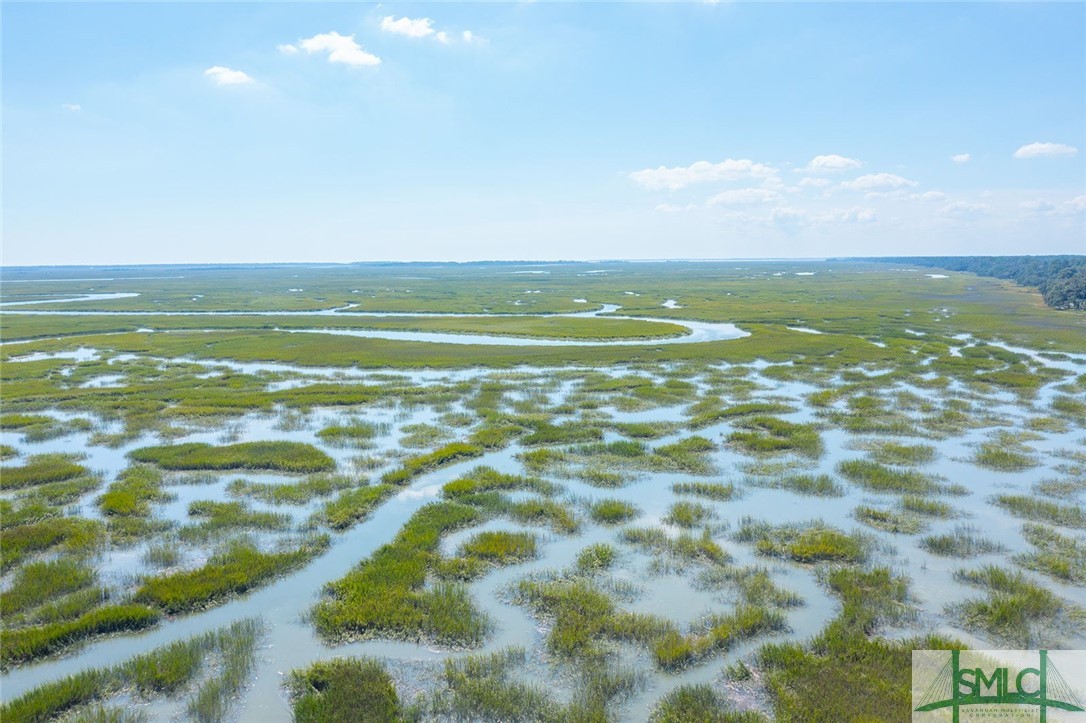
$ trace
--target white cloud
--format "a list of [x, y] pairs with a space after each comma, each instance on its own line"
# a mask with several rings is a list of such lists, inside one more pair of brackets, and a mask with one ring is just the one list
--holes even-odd
[[971, 159], [971, 154], [967, 153], [962, 153], [953, 155], [950, 158], [951, 161], [957, 164], [963, 164], [968, 163]]
[[1072, 146], [1064, 144], [1047, 142], [1037, 142], [1022, 146], [1014, 152], [1013, 157], [1017, 159], [1028, 159], [1040, 157], [1052, 157], [1073, 156], [1078, 153], [1078, 149]]
[[216, 85], [223, 86], [240, 85], [249, 84], [254, 82], [252, 78], [242, 71], [220, 66], [214, 66], [204, 70], [204, 75], [212, 80]]
[[691, 203], [684, 205], [664, 203], [665, 204], [660, 204], [655, 207], [655, 211], [665, 213], [676, 213], [694, 210], [697, 206], [695, 204]]
[[800, 180], [798, 184], [801, 187], [806, 187], [819, 188], [827, 186], [833, 182], [828, 179], [811, 177], [807, 177]]
[[281, 53], [285, 55], [293, 55], [298, 53], [299, 49], [295, 45], [291, 44], [281, 44], [277, 46], [277, 50]]
[[814, 157], [802, 171], [817, 173], [838, 172], [862, 167], [863, 163], [856, 159], [849, 158], [834, 154], [827, 154]]
[[330, 63], [339, 63], [357, 67], [378, 65], [382, 62], [378, 57], [364, 50], [354, 39], [353, 35], [345, 36], [333, 31], [328, 33], [320, 34], [299, 41], [298, 46], [310, 54], [326, 52]]
[[1059, 216], [1076, 215], [1086, 212], [1086, 195], [1081, 195], [1062, 202], [1055, 202], [1043, 199], [1023, 202], [1019, 204], [1019, 208], [1031, 214], [1050, 216]]
[[387, 16], [382, 19], [380, 26], [382, 31], [414, 38], [423, 38], [435, 34], [433, 27], [433, 21], [429, 18], [412, 19], [405, 16], [399, 19], [395, 19], [391, 16]]
[[944, 201], [948, 198], [945, 193], [938, 191], [929, 191], [921, 194], [912, 194], [910, 197], [911, 200], [918, 200], [928, 202], [935, 202]]
[[1081, 195], [1071, 199], [1063, 204], [1062, 204], [1061, 208], [1066, 211], [1072, 213], [1082, 213], [1086, 212], [1086, 195]]
[[662, 166], [655, 169], [645, 169], [631, 173], [627, 176], [637, 184], [652, 190], [677, 190], [696, 183], [723, 181], [731, 181], [748, 178], [757, 178], [766, 179], [776, 175], [776, 169], [747, 159], [727, 159], [719, 163], [711, 163], [707, 161], [699, 161], [685, 167], [676, 167], [670, 168]]
[[62, 108], [68, 111], [73, 112], [77, 112], [81, 111], [81, 105], [77, 104], [72, 104], [66, 103], [61, 105]]
[[943, 214], [964, 218], [978, 218], [992, 214], [993, 209], [990, 205], [982, 203], [974, 203], [962, 201], [957, 201], [946, 205], [941, 210]]
[[893, 190], [905, 187], [916, 187], [918, 183], [891, 173], [866, 174], [851, 181], [841, 182], [841, 188], [858, 191], [878, 191]]
[[444, 44], [449, 44], [450, 38], [446, 31], [440, 31], [435, 34], [435, 39]]
[[750, 205], [770, 202], [779, 199], [780, 195], [777, 191], [760, 188], [744, 188], [740, 189], [726, 190], [713, 196], [707, 200], [707, 206], [726, 205]]
[[465, 43], [472, 44], [487, 44], [487, 39], [474, 33], [470, 30], [464, 30], [461, 34], [462, 39]]

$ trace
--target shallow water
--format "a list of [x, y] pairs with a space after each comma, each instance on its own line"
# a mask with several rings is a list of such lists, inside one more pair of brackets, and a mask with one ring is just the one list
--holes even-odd
[[[767, 566], [776, 583], [801, 595], [805, 604], [785, 611], [791, 631], [771, 638], [803, 640], [817, 632], [836, 614], [838, 603], [820, 584], [814, 567], [757, 556], [751, 546], [730, 538], [745, 515], [781, 524], [821, 519], [846, 531], [861, 530], [880, 543], [874, 559], [908, 575], [920, 615], [914, 630], [937, 629], [984, 646], [997, 644], [982, 634], [964, 630], [944, 607], [981, 593], [956, 581], [953, 573], [1030, 549], [1020, 535], [1021, 521], [986, 501], [996, 491], [1012, 490], [1027, 493], [1036, 481], [1059, 476], [1057, 450], [1082, 448], [1083, 429], [1072, 426], [1068, 432], [1046, 432], [1030, 444], [1041, 464], [1016, 474], [983, 470], [970, 461], [976, 444], [989, 438], [993, 429], [974, 429], [943, 440], [921, 440], [938, 448], [937, 460], [921, 468], [967, 488], [967, 496], [942, 498], [959, 510], [957, 519], [931, 520], [924, 534], [949, 532], [958, 524], [971, 523], [1009, 549], [967, 561], [933, 556], [918, 546], [920, 535], [897, 535], [871, 529], [851, 517], [857, 504], [888, 507], [898, 496], [869, 493], [845, 482], [843, 497], [812, 497], [748, 484], [740, 466], [754, 459], [724, 445], [710, 456], [717, 470], [705, 480], [734, 482], [743, 493], [730, 501], [697, 500], [715, 511], [713, 538], [735, 557], [735, 564]], [[393, 670], [422, 669], [466, 652], [401, 641], [373, 640], [332, 647], [321, 642], [304, 618], [326, 583], [337, 579], [393, 537], [414, 512], [440, 495], [441, 486], [480, 464], [515, 474], [525, 471], [514, 455], [524, 450], [514, 446], [419, 476], [366, 520], [344, 533], [334, 533], [332, 548], [302, 569], [248, 595], [204, 612], [169, 619], [149, 632], [101, 639], [63, 657], [22, 667], [0, 677], [5, 701], [43, 682], [84, 669], [117, 663], [157, 646], [258, 614], [270, 625], [252, 682], [238, 702], [236, 716], [241, 721], [287, 721], [291, 715], [281, 687], [285, 674], [312, 661], [344, 655], [372, 655], [388, 659]], [[569, 567], [586, 544], [609, 541], [622, 553], [613, 577], [632, 584], [637, 592], [621, 608], [665, 616], [684, 627], [708, 612], [727, 612], [734, 603], [734, 590], [700, 590], [694, 583], [697, 567], [661, 573], [650, 570], [650, 556], [620, 540], [620, 528], [595, 525], [584, 514], [580, 533], [562, 535], [500, 519], [446, 537], [442, 549], [452, 553], [464, 539], [483, 529], [532, 529], [539, 537], [541, 555], [534, 561], [496, 570], [470, 585], [477, 606], [493, 620], [496, 629], [479, 650], [492, 651], [510, 645], [524, 645], [545, 674], [559, 681], [563, 676], [542, 663], [542, 625], [523, 607], [507, 602], [506, 588], [526, 574]], [[303, 417], [298, 428], [284, 429], [282, 414], [250, 414], [231, 421], [230, 441], [289, 440], [317, 445], [335, 459], [341, 471], [350, 471], [355, 455], [398, 452], [404, 425], [440, 423], [440, 414], [464, 408], [398, 405], [344, 409], [316, 408]], [[277, 374], [268, 386], [305, 383], [315, 379], [341, 379], [349, 382], [389, 380], [428, 385], [524, 376], [515, 399], [527, 399], [536, 388], [544, 390], [543, 404], [557, 405], [577, 390], [577, 377], [589, 370], [562, 370], [559, 384], [552, 370], [525, 368], [497, 374], [477, 370], [404, 372], [298, 368], [286, 364], [201, 363], [209, 370], [228, 368], [244, 374]], [[696, 479], [691, 474], [637, 471], [621, 489], [598, 489], [576, 479], [547, 476], [563, 486], [578, 510], [589, 500], [616, 498], [635, 503], [642, 512], [632, 525], [659, 525], [674, 500], [671, 484]], [[87, 432], [41, 442], [27, 442], [20, 434], [4, 431], [1, 440], [18, 448], [22, 456], [48, 452], [83, 451], [87, 467], [102, 472], [106, 485], [128, 464], [127, 451], [161, 441], [150, 434], [115, 448], [91, 446]], [[623, 719], [644, 720], [657, 699], [678, 684], [718, 680], [722, 665], [747, 656], [766, 639], [757, 639], [676, 674], [652, 673], [646, 685], [620, 709]], [[225, 487], [236, 477], [275, 484], [297, 478], [267, 473], [223, 473], [208, 484], [171, 484], [166, 489], [177, 497], [155, 509], [165, 519], [186, 520], [190, 501], [229, 499]], [[821, 431], [826, 452], [817, 459], [790, 458], [791, 471], [834, 475], [837, 462], [866, 457], [853, 443], [876, 438], [831, 427]], [[392, 427], [365, 449], [329, 446], [315, 434], [321, 427], [355, 413]], [[795, 423], [821, 419], [805, 398], [819, 386], [753, 376], [755, 398], [781, 397], [798, 410], [780, 417]], [[1043, 414], [1058, 382], [1044, 387], [1031, 406], [1003, 393], [980, 398], [989, 411], [1019, 425], [1030, 415]], [[98, 563], [104, 578], [118, 584], [148, 570], [141, 559], [146, 546], [108, 551]], [[606, 403], [599, 411], [614, 422], [684, 422], [686, 404], [624, 412]], [[1084, 589], [1026, 573], [1070, 601], [1086, 606]], [[297, 507], [250, 503], [254, 509], [287, 512], [299, 523], [315, 509], [317, 501]], [[25, 359], [62, 358], [76, 364], [101, 358], [95, 350], [83, 349], [61, 355], [28, 355]], [[880, 392], [912, 391], [927, 399], [964, 392], [957, 386], [939, 394], [891, 381]], [[224, 428], [196, 429], [176, 442], [221, 442]], [[696, 431], [718, 443], [735, 428], [730, 421]], [[1078, 371], [1078, 356], [1056, 361], [1031, 354], [1037, 363]], [[207, 550], [187, 548], [182, 566], [200, 565]], [[619, 646], [645, 670], [652, 669], [642, 650]], [[167, 720], [177, 708], [156, 706], [147, 712], [153, 720]], [[687, 429], [648, 443], [656, 447], [691, 435]], [[97, 515], [93, 493], [79, 503], [86, 516]], [[1086, 647], [1082, 635], [1061, 641], [1068, 646]], [[426, 685], [418, 674], [403, 683], [408, 688]], [[658, 374], [637, 373], [660, 381], [669, 368], [662, 366]], [[118, 381], [112, 374], [91, 381], [113, 385]], [[711, 385], [691, 378], [703, 393]], [[610, 369], [611, 376], [624, 376], [626, 370]], [[362, 473], [376, 479], [383, 469]], [[749, 365], [753, 373], [769, 364]]]

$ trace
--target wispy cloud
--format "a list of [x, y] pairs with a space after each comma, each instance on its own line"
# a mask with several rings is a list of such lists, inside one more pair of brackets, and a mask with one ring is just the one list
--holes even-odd
[[858, 191], [885, 191], [917, 186], [917, 182], [905, 178], [895, 174], [883, 172], [861, 176], [850, 181], [845, 181], [840, 184], [843, 189]]
[[218, 86], [229, 86], [250, 84], [254, 82], [252, 78], [243, 71], [233, 69], [221, 66], [214, 66], [204, 70], [204, 75], [210, 79]]
[[950, 160], [957, 164], [963, 164], [968, 163], [971, 159], [971, 154], [967, 153], [961, 153], [950, 156]]
[[364, 50], [354, 39], [354, 35], [342, 35], [337, 32], [332, 32], [320, 34], [298, 41], [297, 45], [286, 44], [277, 46], [281, 53], [292, 55], [298, 53], [299, 49], [309, 54], [322, 53], [327, 53], [329, 62], [357, 67], [381, 65], [381, 59], [375, 55]]
[[81, 111], [81, 105], [77, 104], [65, 103], [60, 106], [66, 110], [72, 112], [77, 112]]
[[406, 17], [396, 19], [392, 16], [386, 16], [381, 20], [380, 29], [384, 32], [401, 35], [412, 38], [422, 38], [434, 35], [433, 22], [430, 18], [423, 18], [413, 19]]
[[815, 157], [809, 162], [805, 168], [797, 170], [812, 173], [828, 173], [837, 172], [859, 168], [863, 166], [863, 162], [858, 160], [835, 154], [830, 154], [826, 155], [819, 155]]
[[743, 188], [726, 190], [716, 194], [707, 200], [707, 205], [711, 206], [722, 205], [752, 205], [771, 202], [780, 198], [780, 194], [776, 191], [760, 188]]
[[1044, 142], [1036, 142], [1019, 147], [1012, 156], [1017, 159], [1028, 159], [1042, 157], [1067, 157], [1076, 155], [1079, 151], [1076, 147], [1060, 143]]
[[628, 177], [640, 186], [652, 190], [678, 190], [693, 184], [709, 182], [730, 181], [753, 178], [765, 179], [776, 176], [777, 172], [775, 168], [747, 159], [727, 159], [718, 163], [711, 163], [707, 161], [699, 161], [684, 167], [660, 167], [653, 169], [644, 169], [630, 173]]
[[963, 201], [957, 201], [946, 205], [940, 210], [947, 215], [967, 219], [973, 219], [991, 215], [994, 209], [989, 204], [981, 203], [975, 203]]

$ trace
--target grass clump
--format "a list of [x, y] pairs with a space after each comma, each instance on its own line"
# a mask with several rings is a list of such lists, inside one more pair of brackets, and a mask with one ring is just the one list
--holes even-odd
[[368, 658], [339, 658], [334, 660], [317, 662], [305, 669], [291, 672], [287, 685], [292, 700], [293, 718], [296, 723], [345, 723], [352, 721], [390, 722], [403, 720], [401, 704], [395, 687], [388, 673], [379, 661]]
[[559, 425], [552, 424], [548, 422], [537, 422], [532, 425], [534, 431], [521, 438], [521, 444], [528, 446], [555, 446], [595, 442], [603, 439], [603, 432], [599, 428], [579, 423], [571, 422]]
[[839, 497], [844, 495], [845, 491], [841, 485], [828, 475], [824, 474], [817, 475], [807, 474], [787, 474], [762, 477], [754, 477], [748, 478], [747, 483], [762, 487], [787, 490], [803, 495], [827, 497]]
[[876, 529], [893, 533], [914, 535], [925, 529], [923, 521], [914, 514], [907, 513], [861, 505], [854, 509], [853, 515], [860, 522]]
[[244, 503], [235, 501], [227, 502], [201, 500], [190, 503], [188, 510], [189, 516], [198, 520], [198, 523], [184, 526], [178, 530], [178, 537], [188, 542], [203, 541], [226, 532], [243, 529], [256, 530], [281, 530], [290, 526], [292, 520], [289, 515], [270, 512], [252, 510]]
[[700, 429], [725, 420], [743, 417], [791, 413], [795, 411], [794, 407], [778, 402], [753, 402], [743, 403], [726, 407], [721, 407], [718, 400], [708, 400], [709, 404], [697, 404], [692, 410], [693, 414], [688, 422], [688, 426], [693, 429]]
[[754, 543], [756, 552], [763, 555], [788, 558], [801, 563], [838, 562], [854, 564], [863, 562], [867, 557], [871, 542], [866, 536], [859, 533], [847, 534], [820, 521], [798, 524], [776, 526], [744, 516], [734, 537], [737, 541]]
[[974, 455], [973, 462], [979, 466], [998, 471], [1009, 472], [1018, 472], [1037, 466], [1037, 460], [1030, 455], [995, 442], [988, 442], [980, 445]]
[[528, 499], [509, 503], [505, 510], [510, 517], [525, 524], [542, 525], [548, 526], [556, 532], [563, 534], [571, 534], [577, 532], [580, 528], [580, 524], [569, 507], [553, 500]]
[[159, 618], [159, 612], [142, 605], [123, 604], [105, 606], [91, 610], [73, 620], [56, 622], [26, 627], [0, 629], [0, 666], [4, 669], [55, 653], [95, 636], [117, 632], [139, 630], [155, 625]]
[[316, 518], [336, 530], [345, 530], [367, 517], [374, 509], [395, 492], [396, 487], [386, 484], [375, 484], [343, 492], [334, 499], [326, 502], [317, 514]]
[[606, 569], [610, 569], [613, 565], [617, 554], [615, 548], [605, 543], [598, 543], [585, 547], [576, 557], [576, 568], [579, 572], [589, 574]]
[[29, 563], [20, 568], [14, 575], [10, 585], [0, 597], [0, 617], [9, 622], [10, 617], [66, 594], [89, 587], [96, 582], [97, 576], [94, 570], [88, 567], [81, 561], [63, 557], [56, 560]]
[[481, 456], [484, 452], [484, 448], [475, 445], [453, 442], [428, 453], [411, 457], [405, 460], [398, 469], [387, 472], [382, 476], [382, 483], [400, 486], [406, 485], [413, 478], [424, 473], [461, 460]]
[[926, 536], [920, 540], [920, 546], [924, 549], [933, 554], [945, 557], [957, 557], [966, 558], [1003, 551], [1005, 548], [1000, 544], [981, 536], [978, 528], [970, 525], [960, 525], [955, 527], [952, 534], [932, 535]]
[[104, 527], [99, 521], [73, 517], [56, 517], [5, 528], [0, 536], [0, 563], [4, 572], [18, 565], [30, 555], [48, 550], [62, 549], [74, 552], [88, 552], [97, 548], [101, 544]]
[[488, 492], [526, 490], [549, 496], [557, 493], [560, 489], [557, 485], [542, 479], [501, 473], [491, 467], [479, 466], [460, 478], [446, 484], [441, 491], [446, 499], [467, 499], [472, 496]]
[[150, 516], [152, 503], [168, 501], [172, 497], [162, 490], [163, 477], [160, 471], [148, 466], [133, 466], [122, 471], [97, 502], [102, 514], [108, 517], [128, 517], [145, 518]]
[[876, 462], [886, 465], [909, 466], [918, 466], [928, 464], [935, 460], [937, 453], [934, 446], [923, 444], [910, 445], [889, 441], [877, 441], [867, 445], [872, 457]]
[[241, 479], [231, 480], [226, 489], [229, 494], [236, 497], [245, 497], [274, 505], [304, 505], [316, 498], [327, 497], [331, 495], [356, 486], [364, 481], [344, 475], [321, 473], [308, 476], [299, 482], [278, 484], [274, 483], [262, 483]]
[[427, 588], [427, 576], [440, 562], [439, 545], [443, 534], [481, 521], [482, 515], [476, 508], [457, 502], [439, 502], [426, 505], [416, 512], [394, 538], [342, 578], [325, 586], [325, 598], [312, 610], [312, 620], [319, 634], [327, 640], [361, 639], [377, 636], [414, 640], [430, 640], [457, 645], [477, 645], [489, 628], [489, 621], [476, 610], [464, 585], [457, 583], [439, 583]]
[[610, 525], [623, 523], [640, 515], [641, 511], [637, 506], [625, 501], [616, 499], [603, 499], [591, 504], [590, 515], [597, 523]]
[[476, 534], [460, 547], [459, 554], [464, 557], [476, 558], [490, 564], [503, 565], [534, 559], [537, 555], [537, 539], [534, 534], [522, 532], [494, 531], [487, 531]]
[[625, 542], [643, 547], [658, 553], [665, 554], [680, 561], [699, 562], [721, 565], [730, 562], [731, 556], [717, 543], [713, 540], [709, 530], [705, 529], [699, 537], [687, 532], [681, 532], [677, 537], [671, 537], [663, 530], [658, 527], [645, 527], [643, 528], [628, 528], [622, 531], [622, 538]]
[[1046, 526], [1028, 523], [1022, 526], [1022, 535], [1034, 548], [1033, 552], [1017, 554], [1014, 558], [1015, 562], [1022, 566], [1070, 583], [1079, 584], [1086, 583], [1086, 539], [1064, 535]]
[[352, 418], [340, 424], [329, 425], [321, 429], [316, 433], [318, 438], [328, 443], [349, 446], [367, 446], [375, 436], [389, 433], [389, 425], [369, 422], [356, 418]]
[[276, 577], [299, 567], [327, 548], [329, 542], [326, 535], [304, 539], [297, 548], [283, 552], [264, 553], [245, 540], [234, 541], [209, 559], [206, 565], [195, 570], [179, 572], [161, 576], [145, 578], [136, 593], [136, 600], [158, 607], [171, 614], [194, 611], [216, 604], [231, 595], [242, 594]]
[[735, 431], [728, 436], [728, 441], [744, 452], [752, 454], [772, 454], [784, 452], [791, 452], [815, 458], [823, 454], [823, 445], [818, 430], [814, 425], [794, 423], [768, 416], [757, 416], [739, 421], [736, 425], [746, 431]]
[[895, 469], [873, 461], [856, 459], [843, 461], [837, 465], [837, 471], [851, 481], [872, 492], [892, 492], [924, 495], [938, 492], [942, 489], [929, 477], [916, 471]]
[[7, 490], [18, 489], [68, 480], [88, 474], [87, 468], [73, 461], [72, 456], [57, 454], [31, 456], [22, 466], [5, 466], [0, 469], [0, 489]]
[[1086, 510], [1074, 503], [1068, 503], [1064, 504], [1023, 495], [1010, 495], [1005, 494], [994, 497], [994, 503], [1016, 516], [1039, 522], [1080, 529], [1086, 528]]
[[784, 616], [780, 611], [761, 606], [739, 605], [731, 614], [710, 616], [698, 625], [699, 630], [683, 635], [673, 630], [667, 632], [653, 640], [652, 651], [656, 665], [666, 670], [676, 670], [719, 650], [727, 650], [735, 641], [751, 638], [764, 633], [786, 630], [788, 627]]
[[677, 494], [687, 494], [700, 496], [709, 499], [721, 501], [732, 500], [739, 492], [733, 483], [687, 482], [672, 484], [672, 491]]
[[1050, 591], [1035, 584], [1020, 573], [1010, 573], [997, 566], [990, 565], [976, 570], [959, 570], [955, 576], [959, 581], [983, 588], [987, 591], [987, 599], [973, 598], [949, 607], [949, 611], [958, 615], [967, 627], [982, 629], [1006, 642], [1026, 648], [1034, 647], [1048, 637], [1047, 631], [1053, 629], [1080, 630], [1086, 618], [1086, 611], [1063, 600]]
[[325, 453], [309, 444], [281, 441], [264, 441], [218, 446], [202, 443], [191, 443], [139, 448], [128, 454], [136, 462], [152, 463], [164, 468], [174, 470], [224, 470], [241, 469], [264, 470], [294, 473], [309, 473], [334, 469], [335, 461]]
[[767, 723], [768, 719], [764, 714], [754, 711], [737, 711], [730, 708], [727, 699], [708, 684], [686, 684], [676, 688], [659, 700], [648, 719], [653, 723], [686, 723], [691, 720], [706, 723]]
[[666, 523], [686, 528], [699, 526], [716, 515], [711, 508], [697, 503], [685, 501], [678, 501], [671, 505], [667, 514], [662, 520]]

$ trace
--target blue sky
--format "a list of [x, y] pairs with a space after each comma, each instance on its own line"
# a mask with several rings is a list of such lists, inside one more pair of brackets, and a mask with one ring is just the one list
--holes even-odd
[[549, 4], [26, 3], [3, 6], [3, 264], [413, 260], [782, 257], [911, 254], [1086, 253], [1086, 4], [844, 4], [725, 3]]

